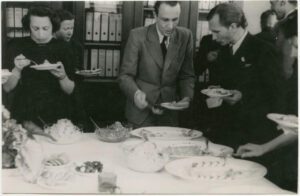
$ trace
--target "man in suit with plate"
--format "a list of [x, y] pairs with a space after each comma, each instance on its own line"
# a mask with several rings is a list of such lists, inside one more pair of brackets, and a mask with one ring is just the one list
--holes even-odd
[[211, 81], [213, 85], [219, 85], [223, 88], [231, 90], [232, 95], [227, 97], [222, 98], [223, 102], [219, 110], [219, 118], [213, 126], [211, 133], [215, 140], [217, 142], [229, 145], [235, 148], [242, 144], [250, 142], [261, 143], [268, 141], [281, 133], [274, 131], [274, 124], [266, 118], [267, 114], [273, 112], [280, 113], [284, 108], [282, 101], [284, 96], [282, 88], [283, 80], [280, 73], [278, 54], [273, 46], [251, 35], [246, 29], [247, 23], [245, 16], [241, 8], [231, 2], [218, 5], [212, 9], [208, 15], [209, 27], [215, 40], [223, 46], [220, 51], [215, 65], [219, 75], [215, 81]]
[[145, 27], [141, 27], [131, 30], [124, 52], [119, 78], [119, 84], [121, 89], [125, 94], [127, 98], [126, 109], [126, 116], [128, 120], [134, 127], [151, 126], [175, 126], [178, 124], [177, 119], [177, 111], [167, 110], [162, 110], [153, 106], [165, 102], [170, 102], [177, 101], [174, 106], [182, 106], [182, 108], [188, 108], [194, 92], [193, 48], [193, 42], [191, 30], [178, 26], [181, 8], [179, 2], [175, 1], [157, 1], [154, 6], [155, 12], [156, 23]]

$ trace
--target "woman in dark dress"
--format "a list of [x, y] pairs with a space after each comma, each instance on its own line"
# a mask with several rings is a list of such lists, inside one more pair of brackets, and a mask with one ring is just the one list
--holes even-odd
[[[23, 124], [26, 129], [37, 129], [45, 124], [49, 124], [56, 123], [58, 119], [66, 118], [76, 122], [80, 121], [80, 112], [76, 111], [75, 97], [76, 89], [74, 79], [74, 74], [73, 58], [66, 45], [61, 41], [57, 40], [52, 37], [53, 33], [59, 28], [58, 20], [55, 14], [50, 8], [42, 7], [30, 8], [27, 15], [23, 17], [22, 22], [24, 28], [30, 31], [30, 37], [21, 38], [13, 40], [8, 44], [7, 53], [4, 66], [12, 71], [12, 75], [4, 85], [3, 83], [3, 89], [7, 92], [15, 91], [11, 111], [12, 118]], [[46, 70], [36, 70], [30, 67], [35, 64], [42, 64], [47, 61], [51, 64], [58, 64], [57, 68]]]

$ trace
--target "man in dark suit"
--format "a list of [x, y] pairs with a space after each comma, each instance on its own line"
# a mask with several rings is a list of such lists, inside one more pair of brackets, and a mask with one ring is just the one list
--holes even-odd
[[291, 57], [292, 48], [291, 46], [285, 38], [282, 33], [278, 32], [279, 30], [280, 23], [283, 23], [290, 18], [297, 17], [297, 0], [272, 0], [270, 1], [271, 5], [271, 9], [275, 11], [279, 20], [280, 20], [276, 26], [275, 25], [275, 30], [277, 34], [277, 38], [276, 45], [280, 52], [281, 70], [282, 74], [286, 80], [288, 80], [292, 77], [295, 70], [294, 69], [294, 63], [296, 59], [295, 57]]
[[125, 94], [127, 98], [126, 111], [126, 116], [128, 120], [134, 127], [138, 127], [156, 125], [177, 126], [177, 112], [168, 110], [162, 110], [152, 106], [160, 103], [178, 101], [176, 104], [183, 106], [187, 108], [193, 96], [194, 88], [193, 51], [193, 41], [191, 31], [185, 28], [177, 27], [180, 15], [180, 4], [176, 1], [157, 1], [154, 6], [155, 10], [156, 23], [150, 26], [133, 29], [130, 33], [125, 49], [119, 77], [119, 84], [121, 89]]
[[235, 148], [241, 144], [250, 142], [259, 143], [268, 141], [278, 135], [274, 130], [271, 122], [267, 120], [266, 115], [271, 112], [280, 112], [284, 107], [282, 103], [283, 98], [282, 85], [282, 80], [279, 72], [279, 68], [276, 50], [269, 44], [249, 34], [246, 29], [247, 23], [245, 16], [241, 8], [233, 4], [226, 3], [220, 4], [213, 8], [208, 15], [209, 27], [215, 40], [223, 46], [219, 53], [216, 64], [219, 75], [215, 81], [212, 81], [213, 84], [218, 85], [226, 89], [231, 89], [232, 96], [223, 98], [223, 103], [219, 111], [220, 115], [218, 120], [213, 127], [212, 137], [214, 137], [215, 141], [229, 145]]

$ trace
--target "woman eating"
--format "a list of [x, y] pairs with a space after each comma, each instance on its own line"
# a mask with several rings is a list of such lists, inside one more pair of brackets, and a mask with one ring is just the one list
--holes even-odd
[[24, 29], [30, 31], [30, 37], [19, 38], [11, 40], [7, 49], [7, 55], [4, 60], [4, 67], [8, 68], [13, 73], [3, 85], [3, 89], [7, 92], [13, 91], [14, 95], [11, 110], [12, 118], [23, 124], [26, 129], [33, 130], [40, 129], [40, 127], [54, 123], [59, 119], [64, 118], [72, 120], [73, 122], [80, 121], [81, 117], [79, 116], [80, 112], [75, 112], [76, 105], [75, 101], [76, 87], [74, 80], [74, 74], [75, 74], [73, 58], [66, 45], [62, 42], [53, 38], [53, 32], [57, 31], [59, 27], [59, 21], [56, 16], [54, 11], [46, 7], [34, 7], [29, 10], [27, 14], [23, 17], [22, 22]]

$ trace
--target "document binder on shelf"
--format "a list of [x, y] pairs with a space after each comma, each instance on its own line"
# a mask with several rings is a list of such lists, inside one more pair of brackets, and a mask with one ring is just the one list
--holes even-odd
[[104, 69], [106, 69], [105, 66], [106, 58], [105, 49], [99, 49], [98, 58], [98, 68], [102, 70], [101, 71], [100, 76], [104, 77], [105, 75], [106, 70]]
[[89, 12], [91, 11], [87, 12], [86, 13], [86, 39], [87, 41], [91, 41], [92, 40], [93, 26], [93, 12]]
[[97, 69], [98, 63], [98, 49], [91, 49], [91, 70], [93, 70]]
[[99, 12], [94, 12], [93, 28], [93, 41], [97, 41], [96, 42], [100, 41], [100, 29], [101, 17], [101, 13]]
[[109, 14], [107, 13], [101, 13], [101, 38], [100, 36], [101, 41], [107, 41], [108, 39], [108, 18]]
[[104, 76], [108, 77], [112, 77], [112, 73], [113, 61], [113, 50], [106, 50], [106, 75]]
[[109, 13], [109, 41], [116, 41], [116, 21], [117, 19], [116, 14], [111, 13], [110, 15]]
[[122, 14], [117, 14], [116, 17], [117, 18], [116, 21], [116, 41], [121, 41], [122, 37]]
[[113, 50], [113, 71], [112, 75], [113, 77], [117, 77], [119, 73], [120, 59], [120, 50]]

